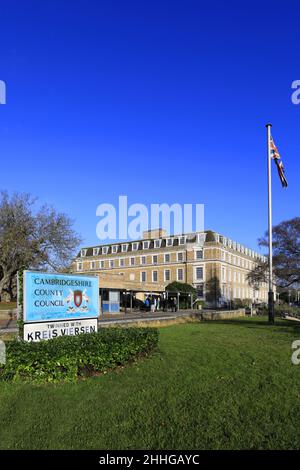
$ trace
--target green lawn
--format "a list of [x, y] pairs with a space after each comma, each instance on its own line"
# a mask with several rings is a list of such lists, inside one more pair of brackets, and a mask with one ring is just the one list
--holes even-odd
[[249, 449], [300, 448], [300, 367], [291, 364], [291, 344], [294, 339], [300, 339], [300, 323], [280, 321], [273, 327], [268, 326], [265, 319], [253, 318], [219, 322], [190, 323], [161, 328], [159, 350], [153, 355], [121, 370], [73, 384], [37, 386], [22, 384], [0, 383], [0, 448], [19, 449]]

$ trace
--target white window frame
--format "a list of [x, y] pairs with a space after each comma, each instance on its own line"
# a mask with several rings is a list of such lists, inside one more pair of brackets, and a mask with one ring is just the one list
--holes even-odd
[[[166, 246], [169, 246], [167, 247], [172, 246], [173, 246], [174, 239], [172, 238], [166, 238]], [[170, 242], [172, 243], [169, 243]]]
[[182, 236], [178, 238], [178, 245], [184, 245], [186, 242], [186, 236]]
[[128, 244], [122, 244], [121, 247], [121, 252], [123, 253], [128, 251]]
[[[135, 266], [135, 257], [130, 257], [130, 266]], [[133, 264], [132, 262], [133, 259]]]
[[87, 252], [87, 249], [81, 249], [80, 252], [81, 257], [85, 257]]
[[102, 249], [102, 254], [106, 254], [105, 255], [108, 253], [108, 246], [103, 246]]
[[118, 251], [118, 245], [113, 245], [112, 248], [112, 253], [117, 253]]
[[[166, 282], [170, 282], [171, 280], [171, 270], [169, 269], [165, 269], [164, 272], [164, 281]], [[166, 273], [168, 272], [169, 274], [169, 279], [166, 278]]]
[[[194, 273], [194, 278], [196, 281], [196, 282], [200, 281], [204, 281], [204, 266], [202, 265], [198, 266], [195, 266]], [[197, 269], [198, 269], [201, 268], [202, 270], [202, 278], [198, 278], [197, 275]]]
[[95, 247], [97, 248], [93, 248], [93, 256], [97, 256], [99, 253], [99, 247]]
[[96, 260], [95, 262], [94, 260], [90, 262], [90, 269], [92, 270], [96, 269]]
[[[140, 282], [147, 282], [147, 271], [141, 271], [140, 276]], [[143, 274], [145, 275], [145, 279], [143, 281]]]
[[[79, 261], [78, 263], [77, 261], [77, 271], [82, 271], [83, 269], [83, 263]], [[80, 266], [82, 267], [79, 267]]]
[[[184, 272], [183, 268], [177, 268], [177, 281], [184, 281]], [[183, 278], [179, 279], [179, 271], [183, 272], [182, 273], [182, 277]]]
[[[158, 255], [152, 255], [152, 264], [153, 264], [157, 265], [158, 263]], [[154, 258], [155, 256], [157, 259], [157, 260], [155, 263]]]
[[[194, 256], [195, 260], [202, 260], [203, 258], [203, 249], [196, 249], [194, 252]], [[198, 259], [197, 253], [200, 252], [202, 253], [202, 257], [199, 257]]]
[[[159, 271], [156, 270], [152, 271], [152, 282], [158, 282], [158, 272]], [[154, 276], [155, 272], [156, 274], [157, 279], [155, 280], [154, 281]]]
[[99, 263], [99, 268], [101, 269], [105, 269], [105, 260], [100, 260]]
[[[176, 256], [177, 262], [184, 262], [184, 252], [177, 252]], [[182, 255], [182, 259], [180, 261], [179, 256], [180, 255]]]
[[[140, 264], [142, 265], [146, 265], [147, 263], [146, 257], [147, 256], [143, 255], [140, 257]], [[143, 262], [143, 258], [145, 261], [146, 262]]]
[[109, 262], [109, 268], [114, 268], [115, 266], [115, 261], [114, 263], [115, 260], [114, 259], [110, 259]]
[[[164, 263], [170, 263], [171, 261], [171, 254], [169, 253], [164, 253]], [[169, 260], [166, 260], [167, 255], [169, 258]]]
[[138, 251], [139, 245], [139, 243], [137, 242], [133, 242], [132, 245], [132, 251]]
[[149, 249], [150, 245], [150, 240], [147, 240], [143, 241], [143, 249]]
[[119, 267], [125, 267], [125, 258], [119, 258]]
[[158, 239], [154, 240], [154, 248], [160, 248], [161, 246], [161, 239]]

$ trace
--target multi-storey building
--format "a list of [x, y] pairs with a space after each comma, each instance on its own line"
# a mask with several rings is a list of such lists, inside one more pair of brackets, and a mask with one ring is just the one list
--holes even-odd
[[144, 232], [144, 237], [140, 240], [123, 242], [82, 248], [73, 264], [73, 271], [77, 273], [93, 273], [98, 275], [102, 292], [103, 299], [109, 300], [118, 299], [121, 293], [132, 291], [141, 294], [139, 298], [143, 299], [147, 293], [162, 293], [168, 284], [175, 281], [191, 284], [196, 288], [199, 299], [207, 300], [209, 296], [208, 289], [211, 289], [212, 279], [218, 283], [218, 303], [229, 303], [235, 299], [249, 299], [256, 302], [267, 302], [268, 286], [264, 283], [254, 289], [248, 282], [247, 275], [254, 267], [258, 261], [266, 258], [252, 250], [224, 236], [212, 231], [169, 236], [161, 229]]

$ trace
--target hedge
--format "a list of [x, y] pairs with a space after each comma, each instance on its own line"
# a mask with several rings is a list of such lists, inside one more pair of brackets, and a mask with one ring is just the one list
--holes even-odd
[[72, 382], [76, 381], [78, 377], [91, 375], [96, 372], [100, 373], [124, 364], [140, 356], [145, 355], [155, 349], [158, 343], [158, 330], [153, 328], [102, 328], [98, 333], [82, 334], [75, 336], [64, 336], [42, 342], [27, 342], [15, 340], [6, 342], [6, 364], [0, 367], [0, 380], [27, 381], [40, 383], [47, 382], [58, 382], [63, 381]]

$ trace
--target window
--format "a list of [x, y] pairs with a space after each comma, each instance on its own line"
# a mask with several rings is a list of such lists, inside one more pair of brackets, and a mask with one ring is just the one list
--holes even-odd
[[81, 253], [81, 257], [82, 257], [86, 256], [87, 249], [82, 249], [80, 253]]
[[157, 264], [158, 260], [158, 256], [157, 255], [153, 255], [152, 258], [152, 260], [153, 264]]
[[222, 269], [222, 282], [226, 282], [226, 270], [223, 266]]
[[81, 271], [83, 268], [83, 264], [80, 262], [78, 262], [77, 265], [77, 271]]
[[110, 268], [114, 268], [114, 260], [109, 260], [109, 266]]
[[186, 241], [186, 237], [184, 236], [180, 237], [179, 237], [178, 241], [179, 239], [179, 245], [184, 245]]
[[170, 261], [170, 254], [165, 254], [164, 257], [164, 261], [165, 263], [169, 263]]
[[241, 280], [241, 276], [239, 271], [238, 273], [238, 281], [240, 284]]
[[150, 241], [144, 241], [143, 244], [143, 249], [149, 249], [150, 243]]
[[178, 268], [177, 271], [177, 281], [183, 281], [183, 270], [182, 268]]
[[118, 245], [113, 245], [112, 248], [112, 253], [117, 253], [118, 249]]
[[154, 243], [154, 247], [156, 248], [160, 248], [161, 244], [161, 240], [155, 240]]
[[135, 242], [136, 243], [132, 243], [132, 250], [134, 251], [138, 250], [138, 246], [139, 244]]
[[102, 248], [102, 254], [107, 254], [108, 252], [108, 248], [109, 247], [105, 246], [103, 247]]
[[145, 265], [146, 263], [146, 256], [141, 256], [140, 261], [141, 259], [141, 264]]
[[94, 261], [93, 260], [90, 264], [90, 268], [93, 269], [97, 268], [96, 267], [96, 262]]
[[231, 272], [232, 271], [228, 270], [228, 281], [231, 282]]
[[168, 238], [167, 240], [166, 238], [166, 246], [172, 246], [173, 244], [173, 239], [172, 238]]
[[146, 282], [146, 273], [147, 272], [143, 271], [141, 273], [141, 279], [140, 277], [141, 282]]
[[231, 263], [231, 254], [228, 254], [228, 262]]
[[221, 251], [221, 258], [224, 262], [225, 261], [225, 257], [226, 255], [224, 251]]
[[156, 271], [152, 271], [152, 282], [157, 282], [158, 280], [158, 272]]
[[203, 257], [203, 250], [196, 250], [196, 259], [202, 259]]
[[203, 298], [204, 294], [204, 291], [203, 284], [200, 284], [196, 286], [197, 294], [198, 298]]
[[103, 269], [105, 267], [105, 263], [104, 260], [101, 260], [99, 263], [100, 268]]
[[124, 267], [125, 265], [125, 259], [124, 258], [120, 258], [119, 261], [119, 265], [120, 267]]
[[177, 255], [177, 260], [178, 262], [182, 262], [183, 260], [183, 252], [178, 252]]
[[99, 253], [99, 248], [97, 247], [98, 248], [93, 248], [93, 256], [97, 256]]
[[130, 264], [131, 266], [135, 265], [135, 259], [136, 258], [132, 257], [130, 259]]
[[236, 273], [234, 270], [233, 275], [233, 282], [236, 282]]
[[170, 270], [165, 270], [164, 273], [164, 280], [166, 281], [170, 281]]
[[198, 280], [203, 279], [203, 267], [196, 267], [196, 279]]
[[122, 244], [121, 247], [121, 251], [123, 252], [127, 252], [128, 246], [128, 244]]

